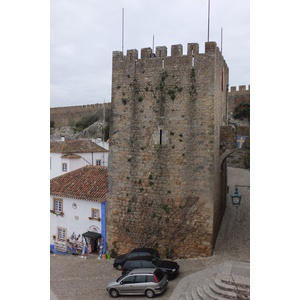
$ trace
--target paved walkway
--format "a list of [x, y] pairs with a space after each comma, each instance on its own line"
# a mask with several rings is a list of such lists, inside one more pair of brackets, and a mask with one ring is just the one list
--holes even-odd
[[50, 290], [50, 300], [58, 300], [58, 299], [54, 293], [53, 294], [52, 290]]
[[[241, 205], [237, 208], [232, 206], [230, 196], [234, 193], [235, 185], [250, 186], [250, 171], [242, 169], [228, 168], [228, 181], [229, 191], [227, 201], [227, 205], [220, 230], [217, 239], [213, 256], [205, 260], [207, 268], [183, 278], [177, 285], [169, 300], [216, 299], [223, 299], [220, 293], [215, 299], [214, 295], [208, 296], [209, 292], [207, 287], [212, 284], [218, 274], [230, 274], [230, 276], [238, 276], [238, 278], [249, 283], [250, 290], [250, 188], [246, 187], [239, 187], [239, 192], [242, 196]], [[250, 299], [247, 294], [244, 298], [241, 295], [239, 299]], [[206, 286], [206, 294], [204, 291]], [[234, 297], [233, 295], [228, 295]]]

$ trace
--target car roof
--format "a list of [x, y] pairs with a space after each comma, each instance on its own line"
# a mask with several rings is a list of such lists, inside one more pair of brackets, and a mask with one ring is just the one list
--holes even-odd
[[158, 252], [156, 249], [152, 248], [135, 248], [137, 249], [133, 249], [131, 252], [131, 253], [134, 252]]
[[139, 260], [143, 260], [152, 261], [154, 258], [155, 260], [155, 257], [147, 255], [143, 256], [138, 256], [126, 259], [126, 260], [125, 264], [127, 262]]
[[157, 268], [141, 268], [139, 269], [135, 269], [129, 272], [128, 275], [139, 274], [153, 274]]

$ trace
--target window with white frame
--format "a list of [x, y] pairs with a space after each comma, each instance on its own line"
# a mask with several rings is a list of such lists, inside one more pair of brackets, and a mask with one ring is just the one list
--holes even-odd
[[102, 160], [98, 159], [96, 161], [96, 166], [101, 166], [101, 161]]
[[57, 228], [58, 236], [58, 240], [61, 241], [65, 241], [66, 239], [66, 229], [61, 227], [59, 227]]
[[62, 163], [62, 170], [63, 172], [67, 172], [67, 163]]
[[88, 218], [91, 220], [95, 220], [100, 221], [100, 210], [95, 208], [92, 208], [91, 211], [91, 217]]
[[62, 213], [63, 211], [63, 200], [61, 199], [54, 198], [53, 201], [53, 211], [57, 213]]
[[63, 210], [63, 199], [59, 198], [53, 198], [53, 206], [51, 210], [50, 208], [50, 212], [57, 215], [58, 217], [58, 215], [62, 216], [64, 215]]

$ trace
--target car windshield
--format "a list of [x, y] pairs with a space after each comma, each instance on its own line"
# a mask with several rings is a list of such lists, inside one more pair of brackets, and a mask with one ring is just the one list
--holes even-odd
[[126, 275], [123, 275], [119, 277], [116, 281], [116, 282], [120, 282], [125, 276], [126, 278]]
[[157, 258], [153, 258], [152, 261], [152, 262], [156, 267], [160, 267], [158, 266], [162, 265], [163, 261], [161, 259]]

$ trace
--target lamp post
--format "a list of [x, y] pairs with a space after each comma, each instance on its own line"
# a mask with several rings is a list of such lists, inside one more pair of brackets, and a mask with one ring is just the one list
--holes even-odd
[[236, 184], [235, 189], [235, 190], [234, 194], [231, 195], [232, 201], [232, 205], [236, 207], [236, 210], [239, 205], [240, 205], [242, 196], [241, 196], [238, 191], [238, 187]]
[[235, 190], [234, 194], [231, 195], [232, 201], [232, 205], [236, 207], [236, 210], [239, 205], [240, 205], [242, 196], [241, 195], [238, 191], [238, 187], [245, 187], [250, 188], [250, 186], [242, 185], [235, 185]]

